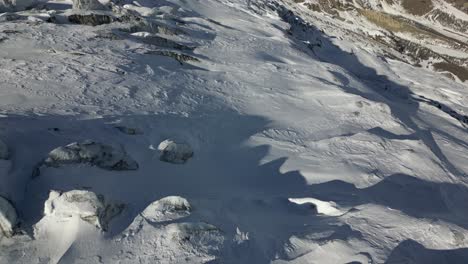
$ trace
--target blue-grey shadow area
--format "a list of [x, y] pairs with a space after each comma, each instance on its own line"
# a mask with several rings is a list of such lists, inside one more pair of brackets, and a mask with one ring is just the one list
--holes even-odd
[[385, 264], [466, 264], [468, 261], [468, 248], [463, 248], [447, 250], [437, 250], [425, 248], [424, 246], [412, 240], [405, 240], [398, 245], [392, 252]]
[[[50, 190], [66, 191], [84, 189], [103, 195], [107, 201], [126, 204], [124, 212], [113, 219], [104, 237], [108, 240], [120, 235], [149, 204], [161, 198], [172, 195], [182, 196], [194, 203], [194, 212], [186, 221], [204, 221], [218, 226], [227, 237], [224, 249], [219, 258], [224, 263], [268, 263], [283, 251], [291, 236], [311, 232], [307, 224], [315, 218], [322, 228], [316, 226], [315, 230], [327, 228], [328, 222], [318, 215], [316, 209], [308, 205], [301, 206], [290, 202], [288, 198], [307, 191], [307, 185], [303, 176], [297, 171], [282, 173], [280, 169], [286, 158], [259, 164], [269, 151], [269, 146], [264, 145], [253, 147], [245, 144], [251, 136], [270, 128], [270, 121], [262, 117], [245, 115], [229, 110], [214, 113], [188, 117], [173, 115], [140, 115], [108, 116], [96, 119], [61, 116], [10, 116], [2, 118], [2, 138], [12, 150], [12, 168], [6, 176], [11, 179], [8, 186], [2, 186], [0, 195], [10, 197], [19, 214], [20, 229], [33, 236], [33, 226], [43, 217], [44, 205]], [[47, 157], [48, 153], [57, 147], [86, 140], [91, 140], [115, 146], [122, 146], [129, 155], [139, 163], [139, 169], [134, 171], [110, 171], [84, 164], [70, 164], [59, 168], [41, 167], [39, 176], [33, 177], [36, 166]], [[194, 157], [183, 165], [170, 164], [159, 160], [159, 152], [155, 150], [160, 142], [169, 138], [182, 139], [194, 148]], [[237, 227], [250, 233], [252, 239], [242, 246], [232, 243]], [[129, 135], [121, 132], [116, 126], [123, 126], [138, 129], [142, 134]]]
[[465, 201], [468, 197], [468, 188], [457, 184], [429, 182], [406, 174], [395, 174], [385, 178], [380, 182], [367, 188], [359, 189], [352, 184], [337, 180], [321, 184], [312, 185], [308, 191], [309, 193], [313, 193], [315, 198], [334, 201], [343, 206], [354, 207], [365, 204], [377, 204], [398, 210], [412, 217], [439, 220], [441, 220], [458, 225], [464, 228], [468, 228], [468, 207]]

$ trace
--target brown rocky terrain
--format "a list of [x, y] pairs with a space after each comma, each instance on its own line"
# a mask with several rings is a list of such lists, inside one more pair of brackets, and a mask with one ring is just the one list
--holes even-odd
[[[432, 0], [360, 0], [356, 1], [342, 0], [293, 0], [313, 12], [331, 15], [333, 19], [353, 25], [355, 33], [377, 42], [385, 48], [390, 49], [398, 55], [394, 58], [416, 65], [425, 65], [437, 72], [442, 72], [463, 82], [468, 80], [468, 15], [458, 12], [453, 12], [453, 7], [468, 13], [468, 0], [445, 0], [445, 2]], [[385, 37], [366, 34], [360, 28], [366, 28], [365, 21], [377, 29]]]

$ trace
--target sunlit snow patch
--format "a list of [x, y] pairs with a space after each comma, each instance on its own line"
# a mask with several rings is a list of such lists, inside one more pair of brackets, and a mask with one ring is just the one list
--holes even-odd
[[320, 214], [331, 216], [338, 216], [343, 214], [343, 212], [337, 208], [335, 203], [333, 202], [329, 202], [323, 201], [313, 198], [289, 198], [289, 201], [300, 205], [305, 204], [313, 204], [316, 208], [317, 212]]
[[107, 204], [106, 203], [103, 197], [92, 192], [84, 190], [73, 190], [68, 192], [62, 193], [55, 191], [51, 191], [48, 199], [45, 203], [44, 213], [46, 217], [51, 216], [63, 219], [71, 218], [77, 216], [83, 220], [101, 229], [105, 230], [110, 219], [122, 211], [122, 206]]
[[13, 235], [13, 230], [16, 225], [17, 221], [17, 216], [16, 211], [12, 204], [6, 199], [0, 196], [0, 236], [4, 235], [8, 237]]

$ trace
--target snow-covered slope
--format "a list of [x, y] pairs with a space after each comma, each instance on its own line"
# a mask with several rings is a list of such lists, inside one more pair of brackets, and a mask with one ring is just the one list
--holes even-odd
[[2, 159], [0, 163], [0, 196], [7, 206], [0, 207], [0, 217], [16, 212], [15, 221], [2, 221], [15, 227], [7, 236], [0, 234], [0, 263], [436, 263], [465, 263], [468, 258], [468, 184], [467, 83], [435, 73], [430, 67], [416, 67], [369, 38], [363, 38], [344, 22], [287, 0], [144, 0], [138, 1], [101, 2], [104, 10], [72, 10], [72, 2], [58, 1], [43, 3], [34, 9], [0, 15], [0, 134]]

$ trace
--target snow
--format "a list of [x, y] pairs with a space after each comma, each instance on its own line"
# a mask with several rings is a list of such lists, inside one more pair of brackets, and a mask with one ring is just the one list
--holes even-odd
[[107, 204], [103, 197], [92, 192], [84, 190], [73, 190], [67, 192], [61, 193], [57, 191], [52, 191], [49, 193], [49, 197], [45, 203], [44, 208], [44, 219], [42, 221], [51, 217], [58, 219], [60, 222], [69, 221], [71, 218], [78, 217], [82, 220], [91, 224], [98, 228], [106, 230], [109, 222], [111, 218], [120, 213], [121, 209], [117, 204]]
[[45, 203], [44, 210], [44, 216], [54, 216], [60, 218], [69, 218], [74, 216], [78, 216], [82, 219], [88, 221], [95, 226], [100, 227], [99, 216], [105, 208], [102, 200], [94, 192], [74, 190], [62, 194], [56, 191], [51, 191], [48, 199]]
[[[421, 263], [433, 259], [458, 264], [468, 243], [466, 200], [468, 196], [467, 166], [468, 134], [462, 116], [468, 114], [466, 84], [443, 77], [426, 68], [382, 57], [379, 45], [346, 30], [366, 24], [351, 25], [320, 14], [307, 11], [290, 1], [250, 1], [250, 8], [244, 0], [124, 1], [126, 5], [116, 16], [128, 20], [95, 26], [68, 23], [67, 16], [73, 12], [71, 2], [46, 2], [57, 22], [28, 21], [25, 17], [48, 12], [30, 10], [18, 13], [14, 20], [0, 22], [0, 137], [10, 151], [9, 160], [0, 160], [0, 193], [14, 204], [21, 224], [14, 236], [0, 239], [0, 263], [159, 263], [381, 263], [414, 257]], [[406, 245], [415, 251], [407, 255]], [[185, 164], [177, 166], [165, 161]]]
[[156, 223], [160, 222], [176, 220], [190, 215], [191, 206], [188, 201], [184, 198], [176, 196], [169, 196], [156, 201], [149, 205], [141, 214], [148, 221]]
[[0, 196], [0, 238], [1, 240], [1, 236], [12, 236], [17, 223], [17, 216], [16, 211], [12, 204], [7, 200], [4, 198]]
[[303, 204], [311, 204], [315, 206], [317, 210], [318, 213], [321, 214], [332, 216], [338, 216], [343, 214], [343, 212], [337, 208], [336, 209], [336, 204], [333, 202], [327, 202], [312, 198], [289, 198], [289, 202], [290, 201], [294, 203], [302, 205]]

